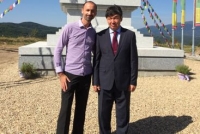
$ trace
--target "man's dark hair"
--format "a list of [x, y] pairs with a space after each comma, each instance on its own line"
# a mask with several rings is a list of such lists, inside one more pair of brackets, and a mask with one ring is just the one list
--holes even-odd
[[92, 1], [87, 1], [83, 4], [83, 8], [84, 7], [86, 3], [91, 3], [95, 5], [95, 9], [97, 10], [97, 5]]
[[108, 7], [106, 11], [105, 16], [106, 18], [111, 16], [118, 15], [122, 18], [123, 14], [121, 7], [117, 5], [113, 5], [113, 6]]

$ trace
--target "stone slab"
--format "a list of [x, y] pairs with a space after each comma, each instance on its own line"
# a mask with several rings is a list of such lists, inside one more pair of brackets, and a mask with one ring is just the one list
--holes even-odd
[[[183, 58], [167, 58], [151, 57], [152, 58], [146, 57], [139, 57], [139, 70], [149, 71], [158, 70], [175, 70], [175, 66], [181, 64], [183, 64]], [[34, 66], [38, 69], [54, 69], [53, 60], [53, 56], [47, 56], [37, 55], [39, 56], [30, 55], [26, 56], [28, 55], [23, 56], [23, 55], [19, 57], [19, 67], [21, 66], [23, 62], [28, 62], [34, 64]], [[64, 65], [65, 57], [66, 56], [63, 56], [62, 61]]]
[[159, 76], [173, 76], [177, 75], [177, 72], [175, 71], [165, 71], [167, 70], [163, 71], [147, 71], [139, 70], [138, 72], [138, 76], [140, 77], [144, 77]]
[[[18, 54], [21, 55], [28, 55], [26, 56], [31, 55], [53, 55], [55, 47], [55, 44], [54, 46], [50, 45], [47, 45], [47, 42], [40, 41], [38, 42], [37, 42], [24, 46], [19, 47], [18, 50]], [[63, 55], [65, 55], [65, 48], [63, 51]]]
[[[143, 34], [139, 34], [141, 33], [132, 27], [124, 27], [130, 30], [135, 32], [136, 36], [136, 39], [138, 43], [138, 48], [152, 48], [153, 46], [153, 38], [151, 37], [144, 37]], [[55, 46], [57, 44], [59, 37], [60, 33], [61, 35], [61, 30], [58, 30], [60, 31], [55, 34], [47, 34], [47, 45], [50, 46]], [[97, 26], [99, 27], [94, 27], [96, 30], [98, 32], [104, 29], [105, 29], [106, 26]]]
[[144, 57], [173, 57], [171, 58], [176, 57], [178, 57], [183, 58], [184, 56], [184, 52], [183, 50], [175, 49], [168, 48], [164, 47], [154, 47], [152, 48], [138, 48], [138, 55]]
[[139, 48], [153, 48], [153, 38], [151, 37], [143, 37], [139, 36], [139, 38], [136, 34], [136, 40], [138, 49]]
[[[177, 75], [177, 72], [173, 71], [143, 71], [139, 70], [138, 72], [138, 76], [140, 77], [144, 77], [159, 76], [173, 76]], [[44, 75], [55, 76], [57, 75], [55, 71], [53, 70], [55, 69], [46, 70], [48, 69], [44, 70], [38, 70], [38, 71], [40, 74], [46, 76]]]
[[47, 34], [47, 45], [50, 46], [55, 46], [57, 43], [59, 38], [60, 32], [57, 34]]
[[183, 56], [182, 58], [180, 57], [181, 58], [173, 57], [139, 57], [139, 70], [150, 71], [155, 71], [168, 70], [175, 71], [175, 68], [176, 66], [184, 63]]
[[[155, 47], [153, 48], [138, 48], [138, 55], [141, 57], [177, 57], [181, 58], [184, 57], [184, 51], [182, 50], [168, 48], [160, 47]], [[51, 46], [47, 45], [47, 42], [44, 42], [40, 41], [28, 45], [19, 47], [19, 55], [53, 55], [55, 46]], [[63, 51], [63, 55], [65, 55], [65, 48]], [[138, 46], [140, 45], [139, 43]]]
[[[34, 56], [28, 55], [30, 56], [25, 55], [27, 56], [20, 56], [19, 59], [19, 66], [20, 68], [22, 64], [25, 63], [29, 63], [33, 64], [36, 69], [41, 70], [45, 70], [54, 69], [53, 58], [53, 56]], [[63, 66], [64, 64], [65, 58], [63, 56], [62, 60]]]

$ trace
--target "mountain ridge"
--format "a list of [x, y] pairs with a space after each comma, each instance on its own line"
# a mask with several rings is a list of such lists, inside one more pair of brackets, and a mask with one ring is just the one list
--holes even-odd
[[[20, 36], [29, 37], [33, 37], [44, 38], [48, 35], [46, 34], [54, 34], [62, 27], [56, 27], [43, 25], [35, 22], [27, 22], [17, 23], [7, 22], [3, 22], [1, 23], [0, 24], [0, 36], [9, 37], [22, 37]], [[192, 30], [193, 24], [193, 22], [191, 21], [187, 21], [186, 23], [185, 21], [184, 34], [184, 44], [189, 45], [193, 44], [192, 43], [192, 36], [193, 28]], [[155, 41], [160, 42], [165, 42], [165, 41], [160, 33], [160, 32], [157, 27], [152, 25], [150, 26], [149, 26], [153, 34], [154, 38]], [[179, 23], [177, 23], [177, 28], [174, 32], [175, 41], [177, 42], [181, 42], [181, 34], [182, 36], [181, 29], [181, 24]], [[200, 45], [200, 27], [195, 27], [195, 43], [196, 45]], [[147, 29], [145, 27], [137, 29], [139, 32], [145, 36], [150, 36]], [[171, 41], [171, 38], [167, 33], [161, 25], [160, 27], [165, 37], [170, 41]], [[172, 30], [172, 25], [170, 24], [164, 26], [168, 29], [168, 30], [171, 34]]]
[[9, 37], [18, 37], [22, 36], [27, 37], [32, 37], [45, 38], [47, 34], [56, 34], [54, 33], [60, 29], [61, 28], [57, 27], [47, 26], [33, 22], [26, 22], [18, 23], [6, 22], [2, 22], [4, 23], [0, 23], [0, 36]]
[[[183, 31], [184, 32], [183, 36], [184, 34], [184, 44], [191, 45], [192, 41], [193, 25], [193, 21], [186, 21], [185, 24]], [[150, 30], [151, 30], [154, 37], [156, 41], [158, 40], [162, 42], [164, 42], [164, 40], [161, 34], [160, 33], [160, 32], [156, 26], [149, 26]], [[179, 23], [181, 22], [177, 23], [177, 28], [178, 29], [174, 30], [174, 37], [176, 41], [181, 42], [182, 31], [181, 27], [181, 23]], [[195, 27], [195, 39], [196, 45], [200, 45], [200, 27]], [[149, 34], [147, 29], [144, 26], [143, 28], [137, 29], [141, 33], [146, 36], [150, 36], [150, 34]], [[169, 40], [171, 40], [171, 38], [164, 29], [163, 26], [160, 26], [161, 30], [166, 38]], [[166, 25], [165, 26], [172, 35], [172, 25], [170, 24]]]

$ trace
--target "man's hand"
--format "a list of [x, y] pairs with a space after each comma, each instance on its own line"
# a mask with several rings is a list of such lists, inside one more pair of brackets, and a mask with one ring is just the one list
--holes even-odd
[[67, 83], [71, 81], [69, 79], [64, 73], [60, 72], [62, 73], [58, 73], [59, 78], [60, 80], [60, 84], [63, 91], [64, 91], [65, 93], [68, 88]]
[[129, 87], [129, 91], [132, 92], [134, 92], [136, 88], [136, 86], [134, 85], [130, 85]]
[[93, 88], [94, 91], [96, 92], [100, 91], [100, 86], [94, 85]]

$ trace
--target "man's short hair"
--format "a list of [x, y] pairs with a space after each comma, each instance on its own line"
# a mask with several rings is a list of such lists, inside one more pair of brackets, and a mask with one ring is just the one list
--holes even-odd
[[111, 16], [118, 15], [122, 18], [123, 14], [121, 7], [117, 5], [113, 5], [113, 6], [108, 7], [106, 11], [105, 16], [106, 18]]
[[97, 6], [96, 3], [95, 3], [92, 1], [87, 1], [83, 4], [83, 8], [84, 7], [86, 3], [91, 3], [95, 5], [95, 9], [97, 10]]

